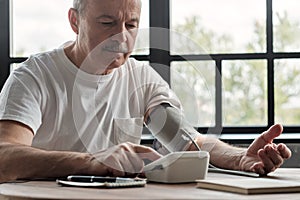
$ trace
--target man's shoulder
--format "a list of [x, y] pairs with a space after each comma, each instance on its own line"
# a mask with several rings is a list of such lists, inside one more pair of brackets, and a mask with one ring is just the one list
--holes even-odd
[[43, 61], [41, 60], [49, 61], [47, 60], [51, 59], [55, 58], [58, 54], [59, 50], [57, 49], [53, 49], [53, 50], [42, 52], [30, 55], [26, 61], [24, 62], [27, 62], [35, 60], [40, 60]]
[[21, 70], [24, 68], [26, 68], [26, 70], [49, 67], [54, 65], [54, 61], [59, 59], [58, 51], [57, 49], [53, 49], [55, 50], [47, 51], [30, 55], [25, 61], [19, 64], [16, 70]]

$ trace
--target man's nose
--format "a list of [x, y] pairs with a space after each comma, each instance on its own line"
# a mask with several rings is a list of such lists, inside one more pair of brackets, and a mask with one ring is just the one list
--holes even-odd
[[127, 41], [128, 39], [128, 34], [129, 34], [125, 26], [126, 25], [120, 25], [120, 27], [118, 27], [115, 33], [112, 37], [112, 40], [116, 41], [120, 43], [123, 43]]

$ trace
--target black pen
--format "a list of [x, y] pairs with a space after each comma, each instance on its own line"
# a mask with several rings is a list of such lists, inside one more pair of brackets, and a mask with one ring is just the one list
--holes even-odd
[[114, 177], [110, 177], [94, 176], [75, 175], [74, 175], [71, 175], [67, 177], [67, 180], [77, 182], [98, 182], [102, 183], [109, 182], [114, 182], [118, 183], [123, 182], [133, 182], [136, 180], [131, 178]]

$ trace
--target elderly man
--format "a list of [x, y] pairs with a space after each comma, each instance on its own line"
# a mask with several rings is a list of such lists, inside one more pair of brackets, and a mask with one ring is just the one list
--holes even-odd
[[[151, 148], [140, 145], [141, 134], [143, 123], [155, 123], [154, 115], [157, 108], [174, 108], [180, 116], [181, 105], [179, 101], [169, 88], [167, 83], [150, 67], [129, 57], [134, 45], [140, 18], [141, 4], [140, 0], [74, 0], [74, 8], [70, 9], [68, 14], [71, 27], [77, 36], [75, 41], [69, 42], [57, 49], [32, 56], [10, 75], [0, 95], [0, 182], [24, 178], [57, 177], [73, 174], [82, 174], [123, 176], [135, 174], [142, 172], [144, 165], [143, 159], [155, 160], [162, 156]], [[218, 140], [191, 131], [191, 136], [202, 149], [210, 151], [211, 163], [222, 168], [250, 171], [262, 174], [266, 174], [281, 166], [284, 160], [291, 156], [290, 150], [283, 144], [272, 144], [273, 139], [282, 133], [282, 125], [274, 125], [254, 141], [247, 150], [230, 146]], [[162, 141], [163, 145], [170, 146], [172, 151], [191, 150], [198, 150], [191, 142], [182, 140], [173, 146]], [[208, 149], [206, 142], [215, 144]]]

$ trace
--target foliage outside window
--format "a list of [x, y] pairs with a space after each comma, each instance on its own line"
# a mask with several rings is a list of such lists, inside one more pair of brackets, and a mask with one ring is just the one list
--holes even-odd
[[[268, 76], [268, 55], [263, 53], [267, 51], [266, 28], [266, 19], [253, 19], [252, 23], [252, 39], [241, 48], [239, 59], [229, 59], [225, 58], [221, 63], [222, 67], [222, 126], [266, 126], [268, 123], [268, 90], [267, 86]], [[296, 102], [300, 102], [300, 90], [298, 85], [300, 77], [300, 59], [274, 59], [274, 73], [275, 78], [274, 82], [275, 98], [275, 122], [290, 125], [299, 126], [300, 122], [300, 107]], [[213, 52], [227, 54], [231, 52], [236, 52], [236, 42], [234, 37], [225, 33], [223, 34], [208, 28], [200, 15], [187, 16], [182, 23], [172, 25], [177, 32], [193, 39], [193, 41], [203, 47], [201, 51], [196, 51], [188, 45], [184, 45], [184, 41], [177, 42], [173, 42], [172, 50], [176, 52], [180, 51], [183, 54], [201, 54], [204, 48], [208, 53]], [[277, 10], [273, 15], [273, 20], [276, 24], [273, 25], [274, 37], [274, 49], [281, 52], [300, 51], [299, 35], [300, 31], [300, 20], [292, 20], [289, 12], [282, 10]], [[199, 76], [197, 77], [193, 71], [189, 70], [189, 66], [182, 62], [180, 67], [173, 67], [176, 73], [185, 74], [181, 76], [189, 77], [189, 88], [195, 88], [199, 87], [198, 81], [204, 77]], [[185, 97], [181, 90], [182, 79], [177, 79], [175, 75], [171, 82], [172, 86], [179, 95], [184, 104], [188, 104], [189, 98]], [[201, 96], [201, 92], [196, 93], [195, 95], [204, 103], [205, 97]], [[199, 121], [197, 126], [207, 126], [205, 121]], [[216, 86], [214, 82], [206, 82], [211, 88]], [[241, 10], [245, 9], [242, 5], [246, 2], [235, 3], [241, 6]], [[188, 115], [193, 116], [195, 111], [189, 108], [190, 112]], [[260, 1], [261, 6], [265, 5], [265, 1]], [[247, 59], [248, 55], [253, 55], [251, 59]], [[205, 66], [205, 64], [199, 64], [198, 67]], [[212, 107], [208, 114], [214, 111]], [[242, 59], [244, 53], [246, 57]], [[245, 36], [240, 35], [241, 39]], [[176, 66], [179, 65], [177, 61]], [[225, 21], [224, 23], [230, 23]]]

